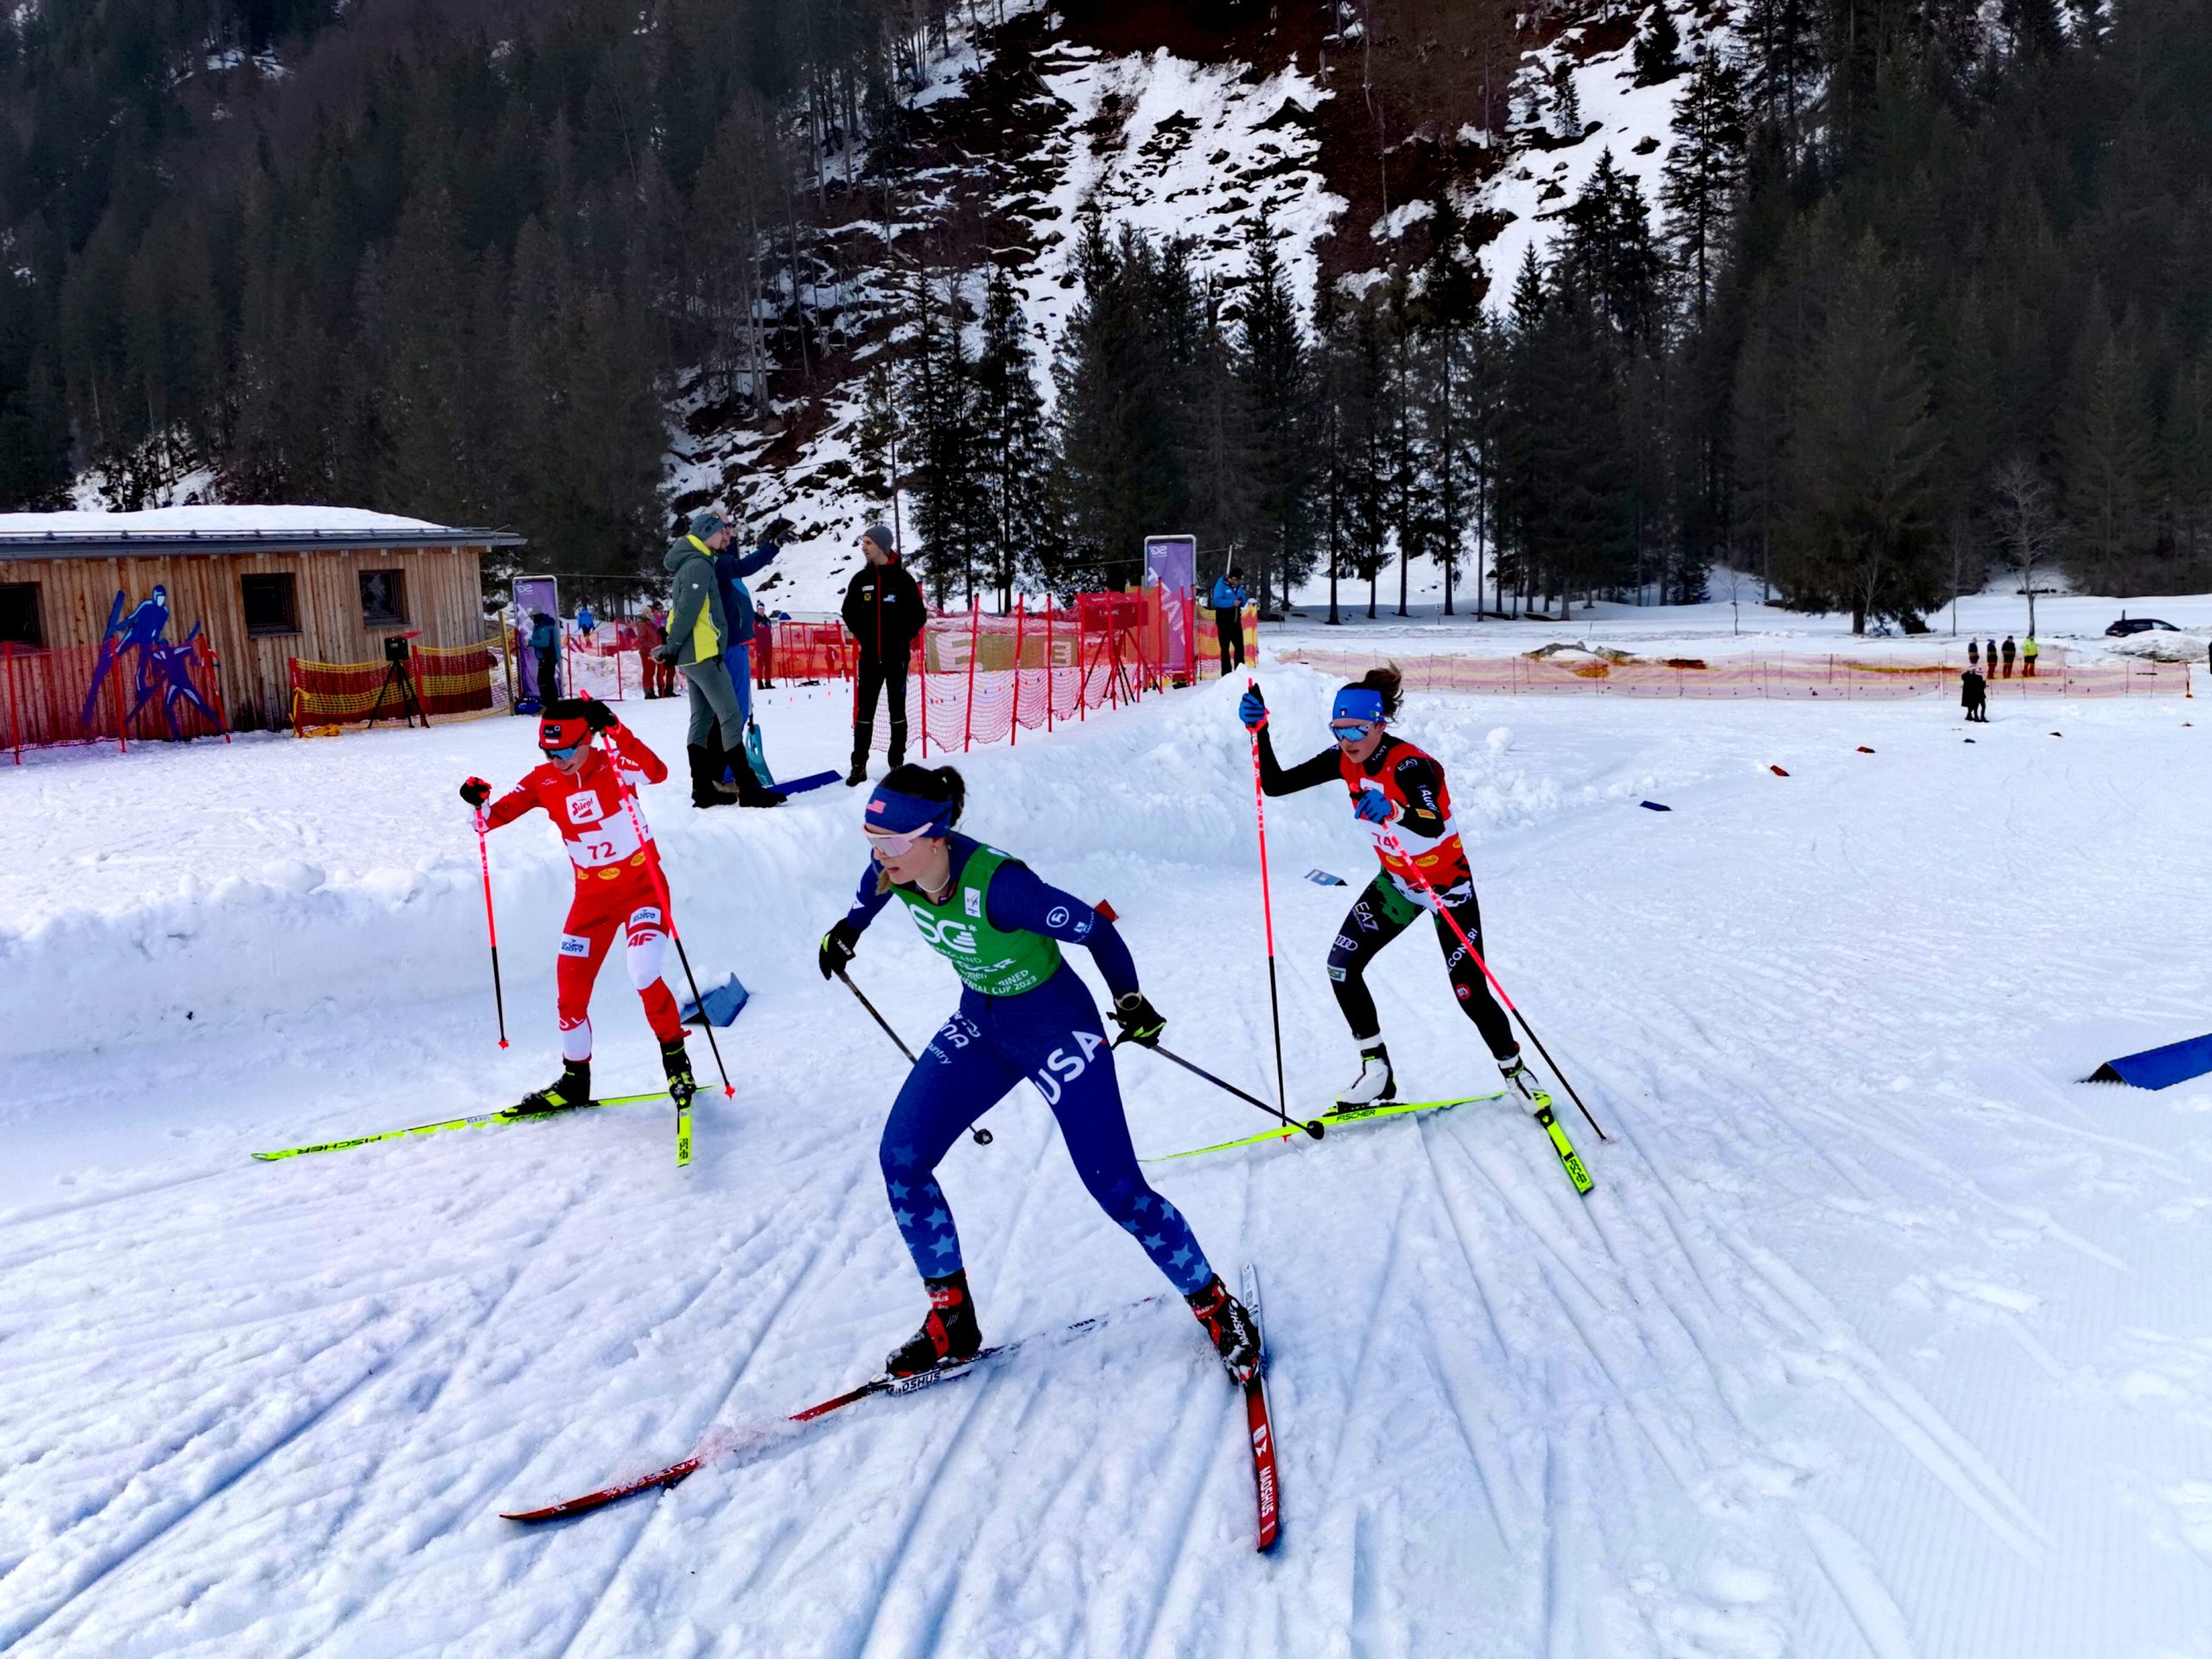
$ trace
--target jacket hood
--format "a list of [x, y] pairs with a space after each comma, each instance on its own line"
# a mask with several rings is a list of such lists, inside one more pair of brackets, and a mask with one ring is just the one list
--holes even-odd
[[689, 538], [679, 538], [671, 543], [664, 557], [664, 568], [673, 573], [690, 559], [708, 557], [693, 546]]

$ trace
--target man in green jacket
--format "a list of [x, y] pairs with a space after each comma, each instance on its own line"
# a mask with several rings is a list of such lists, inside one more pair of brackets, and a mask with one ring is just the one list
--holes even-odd
[[666, 641], [655, 654], [681, 669], [686, 680], [690, 708], [687, 747], [695, 808], [730, 804], [735, 789], [721, 782], [728, 755], [744, 766], [743, 734], [738, 702], [721, 656], [729, 631], [720, 595], [714, 556], [730, 541], [729, 526], [718, 512], [709, 507], [692, 515], [687, 534], [671, 543], [663, 561], [672, 577]]

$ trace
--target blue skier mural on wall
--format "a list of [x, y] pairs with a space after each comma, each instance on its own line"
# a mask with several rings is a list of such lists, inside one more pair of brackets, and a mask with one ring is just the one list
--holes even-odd
[[187, 702], [219, 730], [225, 724], [202, 698], [190, 678], [201, 625], [196, 622], [183, 640], [172, 643], [165, 636], [171, 617], [165, 584], [156, 584], [149, 597], [124, 615], [128, 593], [119, 588], [114, 599], [92, 677], [80, 713], [80, 724], [91, 730], [99, 698], [118, 662], [126, 652], [134, 651], [135, 701], [123, 723], [127, 726], [155, 696], [161, 696], [162, 710], [172, 740], [183, 738], [177, 717], [177, 703]]

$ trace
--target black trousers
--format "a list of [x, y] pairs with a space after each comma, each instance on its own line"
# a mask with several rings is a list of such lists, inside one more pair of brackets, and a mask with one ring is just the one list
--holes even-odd
[[1217, 608], [1214, 613], [1219, 647], [1222, 675], [1225, 677], [1236, 667], [1242, 667], [1245, 662], [1241, 613]]
[[874, 717], [880, 693], [887, 693], [889, 705], [889, 759], [894, 766], [904, 760], [907, 737], [906, 684], [910, 661], [905, 653], [887, 662], [862, 652], [858, 660], [854, 736], [854, 760], [856, 765], [866, 760], [872, 744]]
[[[1367, 1045], [1380, 1036], [1380, 1020], [1363, 977], [1366, 963], [1425, 912], [1397, 890], [1386, 876], [1378, 874], [1356, 900], [1342, 923], [1328, 958], [1328, 972], [1338, 1002], [1356, 1041]], [[1443, 915], [1432, 917], [1454, 992], [1465, 1013], [1474, 1022], [1494, 1058], [1503, 1061], [1518, 1051], [1508, 1017], [1493, 998], [1482, 971]], [[1483, 944], [1478, 902], [1471, 885], [1465, 896], [1452, 907], [1452, 916], [1479, 951]]]
[[555, 651], [537, 652], [538, 694], [542, 703], [552, 700], [560, 695], [558, 679], [559, 654]]

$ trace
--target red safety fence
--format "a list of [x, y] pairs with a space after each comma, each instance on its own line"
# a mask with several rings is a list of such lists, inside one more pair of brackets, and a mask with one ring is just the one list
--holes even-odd
[[124, 749], [132, 742], [230, 734], [219, 678], [219, 660], [203, 635], [149, 652], [135, 646], [111, 656], [106, 645], [41, 649], [0, 642], [0, 718], [16, 765], [25, 747], [115, 741]]
[[[1080, 594], [1067, 607], [1020, 598], [1009, 613], [986, 613], [976, 603], [966, 612], [931, 615], [910, 655], [906, 696], [912, 732], [920, 754], [1018, 741], [1021, 729], [1044, 730], [1135, 701], [1147, 692], [1219, 676], [1219, 653], [1212, 613], [1185, 601], [1179, 619], [1157, 593]], [[756, 640], [753, 664], [759, 679], [857, 681], [858, 647], [841, 623], [785, 622], [775, 625], [765, 648]], [[1244, 619], [1248, 661], [1256, 652], [1256, 611], [1248, 608]], [[876, 748], [888, 745], [888, 710], [880, 708], [874, 727]]]
[[[364, 663], [329, 664], [289, 658], [290, 715], [296, 734], [307, 735], [311, 728], [333, 728], [350, 722], [409, 719], [410, 713], [393, 664], [383, 659]], [[454, 648], [411, 645], [406, 668], [407, 682], [424, 717], [476, 715], [505, 708], [509, 698], [504, 674], [498, 670], [498, 641], [490, 639]]]
[[[1495, 695], [1580, 694], [1655, 698], [1827, 698], [1857, 701], [1960, 695], [1964, 658], [1929, 661], [1857, 659], [1822, 653], [1749, 653], [1710, 658], [1615, 659], [1595, 654], [1498, 657], [1397, 654], [1386, 652], [1321, 649], [1294, 645], [1276, 649], [1274, 661], [1301, 664], [1350, 679], [1389, 661], [1400, 667], [1408, 690]], [[2075, 665], [2056, 650], [2045, 650], [2035, 673], [1993, 677], [1987, 683], [1989, 697], [2096, 697], [2163, 695], [2193, 696], [2190, 664], [2124, 659]]]

